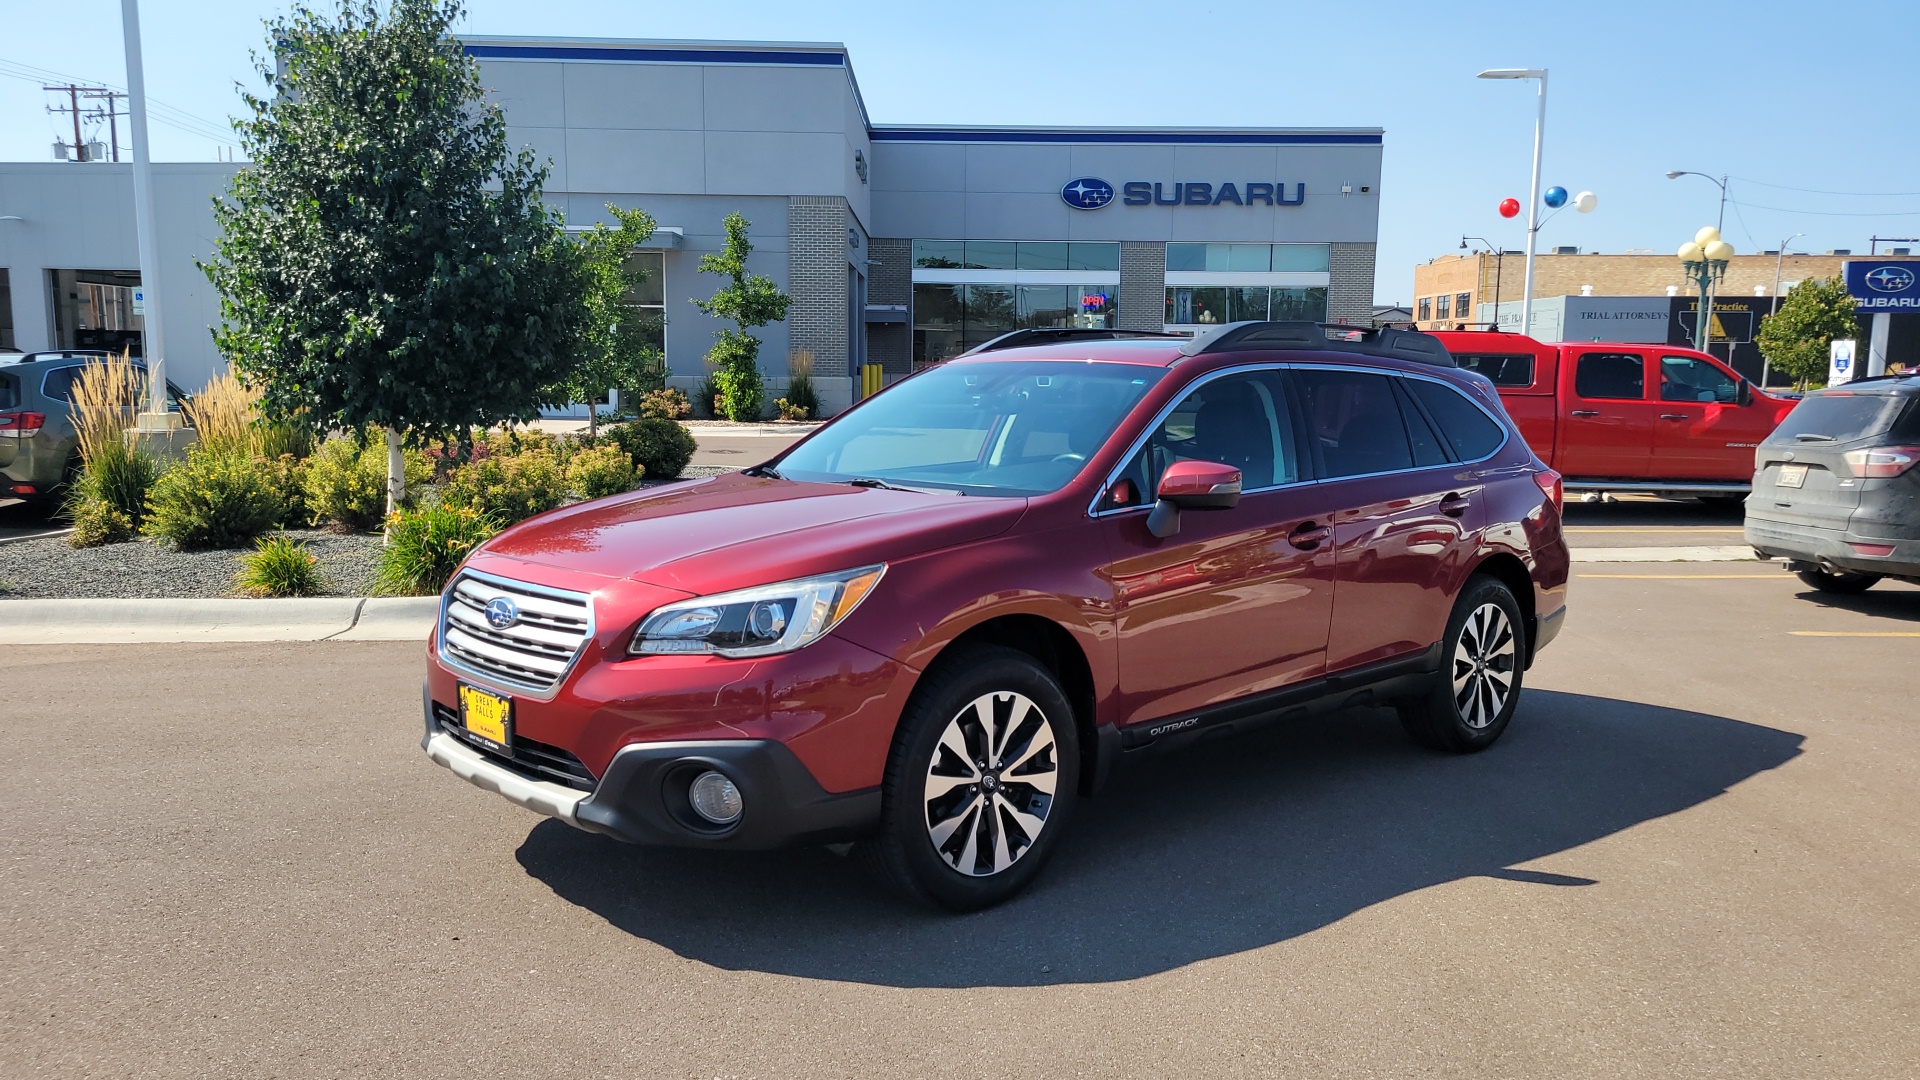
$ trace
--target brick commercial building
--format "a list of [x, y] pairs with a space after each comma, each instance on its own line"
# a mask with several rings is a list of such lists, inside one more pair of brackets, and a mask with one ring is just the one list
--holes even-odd
[[[783, 392], [790, 353], [809, 350], [823, 403], [832, 412], [858, 397], [863, 378], [897, 376], [1014, 328], [1071, 325], [1185, 329], [1246, 318], [1370, 321], [1383, 135], [1378, 128], [1319, 129], [924, 127], [872, 124], [843, 45], [827, 44], [470, 38], [463, 40], [508, 122], [511, 142], [552, 163], [546, 196], [574, 229], [608, 219], [607, 203], [647, 210], [661, 227], [640, 258], [653, 274], [637, 305], [665, 316], [664, 345], [672, 384], [692, 389], [719, 325], [687, 301], [712, 294], [719, 282], [696, 271], [700, 255], [720, 248], [723, 216], [736, 209], [752, 221], [752, 269], [795, 297], [787, 321], [758, 331], [771, 395]], [[33, 350], [116, 339], [138, 347], [141, 321], [128, 302], [138, 280], [129, 167], [110, 163], [0, 164], [0, 225], [0, 343]], [[213, 250], [211, 203], [242, 164], [156, 166], [162, 290], [169, 308], [167, 354], [174, 381], [194, 389], [221, 366], [207, 329], [218, 320], [217, 298], [193, 264]]]
[[[1487, 252], [1441, 256], [1415, 268], [1415, 321], [1418, 329], [1450, 329], [1461, 323], [1483, 323], [1492, 317], [1480, 306], [1496, 303], [1518, 303], [1523, 296], [1525, 252], [1510, 251], [1500, 254]], [[1695, 286], [1685, 275], [1681, 262], [1672, 254], [1603, 254], [1545, 253], [1536, 255], [1535, 300], [1564, 296], [1637, 297], [1692, 296]], [[1772, 253], [1734, 256], [1715, 295], [1722, 298], [1772, 296], [1777, 260]], [[1788, 254], [1778, 262], [1781, 293], [1803, 280], [1840, 278], [1844, 262], [1865, 256], [1835, 253], [1822, 255]], [[1876, 258], [1900, 258], [1904, 248]], [[1920, 256], [1911, 257], [1920, 268]]]

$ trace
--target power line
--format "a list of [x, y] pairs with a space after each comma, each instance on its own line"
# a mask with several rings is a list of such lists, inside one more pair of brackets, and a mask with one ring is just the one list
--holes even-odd
[[1741, 203], [1737, 200], [1730, 199], [1736, 206], [1743, 205], [1749, 208], [1759, 209], [1794, 214], [1816, 216], [1867, 217], [1891, 217], [1920, 216], [1920, 211], [1895, 211], [1849, 212], [1819, 211], [1779, 207], [1750, 203]]
[[[222, 125], [148, 96], [149, 119], [184, 132], [219, 142], [231, 142], [234, 134]], [[66, 74], [0, 57], [0, 75], [31, 82], [45, 84], [50, 82], [87, 83], [92, 86], [123, 92], [126, 87], [95, 80], [85, 80]]]
[[1797, 187], [1770, 183], [1744, 177], [1732, 177], [1746, 183], [1770, 188], [1800, 192], [1842, 196], [1861, 197], [1913, 197], [1920, 196], [1920, 192], [1857, 192]]

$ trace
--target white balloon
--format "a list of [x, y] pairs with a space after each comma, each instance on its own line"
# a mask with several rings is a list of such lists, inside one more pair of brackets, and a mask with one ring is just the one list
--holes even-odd
[[1576, 211], [1583, 214], [1592, 212], [1597, 205], [1597, 198], [1592, 191], [1582, 191], [1576, 195], [1572, 201]]

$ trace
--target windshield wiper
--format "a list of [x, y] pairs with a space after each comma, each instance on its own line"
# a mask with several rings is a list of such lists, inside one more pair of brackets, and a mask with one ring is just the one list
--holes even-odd
[[1806, 442], [1836, 442], [1839, 440], [1834, 436], [1825, 434], [1813, 433], [1798, 433], [1795, 437], [1797, 441]]
[[843, 481], [851, 486], [929, 494], [946, 494], [963, 495], [964, 492], [950, 489], [932, 488], [902, 485], [872, 477], [858, 477]]
[[743, 469], [744, 474], [760, 477], [775, 479], [784, 479], [774, 466], [770, 463]]

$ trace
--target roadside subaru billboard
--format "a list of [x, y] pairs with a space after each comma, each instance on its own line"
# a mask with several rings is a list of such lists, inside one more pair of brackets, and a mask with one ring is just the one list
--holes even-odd
[[1850, 260], [1843, 264], [1848, 292], [1856, 299], [1856, 309], [1861, 312], [1920, 311], [1920, 260], [1894, 261], [1872, 261]]

